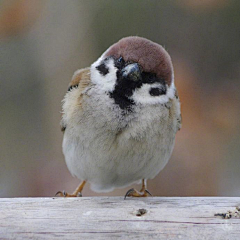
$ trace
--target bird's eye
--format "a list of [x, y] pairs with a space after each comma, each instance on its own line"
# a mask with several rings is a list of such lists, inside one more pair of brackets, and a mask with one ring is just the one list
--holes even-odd
[[153, 75], [149, 75], [149, 81], [150, 83], [154, 81], [155, 80], [155, 76]]
[[149, 73], [147, 74], [146, 75], [145, 81], [148, 83], [152, 83], [156, 82], [157, 77], [156, 76], [155, 74]]
[[143, 83], [146, 83], [151, 84], [157, 82], [158, 82], [158, 80], [156, 76], [156, 74], [152, 73], [144, 72], [142, 73], [143, 79]]
[[120, 56], [117, 61], [119, 63], [123, 63], [123, 58]]
[[118, 69], [122, 69], [124, 67], [125, 63], [124, 59], [122, 59], [124, 58], [120, 56], [119, 58], [115, 60], [115, 65]]

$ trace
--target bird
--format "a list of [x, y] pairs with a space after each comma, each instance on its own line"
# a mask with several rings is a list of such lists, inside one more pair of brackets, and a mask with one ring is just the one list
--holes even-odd
[[143, 37], [129, 36], [121, 39], [112, 45], [89, 67], [75, 71], [63, 100], [62, 109], [61, 129], [64, 133], [62, 146], [66, 164], [71, 174], [81, 180], [80, 184], [72, 194], [60, 190], [56, 195], [63, 197], [77, 197], [82, 196], [82, 190], [88, 181], [92, 190], [96, 192], [110, 192], [117, 188], [124, 188], [136, 183], [142, 184], [140, 191], [131, 187], [124, 197], [146, 197], [152, 194], [147, 190], [147, 180], [152, 179], [165, 167], [173, 151], [176, 133], [181, 127], [181, 113], [179, 97], [174, 82], [174, 71], [170, 55], [161, 45]]

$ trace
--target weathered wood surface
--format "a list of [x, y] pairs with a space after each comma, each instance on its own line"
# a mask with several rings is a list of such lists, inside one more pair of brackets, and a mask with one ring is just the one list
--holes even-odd
[[[0, 239], [119, 239], [216, 239], [240, 239], [240, 220], [238, 217], [229, 219], [213, 216], [217, 213], [223, 213], [229, 211], [234, 211], [236, 206], [240, 206], [240, 198], [196, 197], [181, 198], [165, 197], [158, 197], [140, 198], [123, 200], [123, 197], [84, 197], [82, 198], [22, 198], [0, 199]], [[141, 216], [137, 211], [144, 208], [147, 212]]]

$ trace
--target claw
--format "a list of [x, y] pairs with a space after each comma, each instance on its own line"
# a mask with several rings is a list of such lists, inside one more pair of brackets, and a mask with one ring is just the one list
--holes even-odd
[[133, 188], [129, 190], [128, 190], [126, 194], [125, 193], [124, 201], [128, 196], [137, 197], [147, 197], [147, 195], [153, 196], [152, 195], [147, 189], [145, 189], [140, 191], [140, 192], [136, 190]]
[[129, 196], [136, 197], [147, 197], [148, 195], [152, 196], [152, 194], [146, 189], [147, 187], [147, 181], [146, 179], [142, 179], [142, 187], [140, 191], [138, 191], [133, 188], [127, 191], [127, 193], [125, 195], [124, 199], [127, 199], [125, 198]]
[[55, 198], [58, 194], [60, 197], [66, 197], [66, 195], [67, 195], [65, 191], [59, 191], [55, 194]]
[[55, 194], [55, 198], [58, 194], [60, 197], [82, 197], [82, 193], [80, 192], [75, 193], [71, 194], [69, 194], [64, 191], [59, 191]]
[[134, 192], [136, 190], [133, 188], [131, 189], [129, 189], [125, 195], [124, 200], [130, 195], [130, 193]]
[[82, 197], [82, 193], [81, 192], [83, 188], [86, 183], [86, 181], [83, 181], [76, 189], [73, 193], [74, 194], [69, 194], [64, 191], [58, 191], [55, 195], [55, 196], [59, 195], [61, 197]]
[[145, 192], [151, 196], [154, 196], [146, 189], [145, 188]]

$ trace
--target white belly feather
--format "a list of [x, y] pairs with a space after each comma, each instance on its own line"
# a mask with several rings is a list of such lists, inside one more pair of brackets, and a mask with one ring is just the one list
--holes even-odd
[[[68, 168], [73, 175], [82, 180], [86, 180], [91, 183], [91, 187], [94, 191], [101, 192], [106, 192], [111, 191], [117, 187], [124, 187], [129, 185], [142, 179], [153, 179], [164, 167], [169, 159], [173, 149], [176, 130], [176, 124], [169, 121], [169, 112], [167, 108], [148, 110], [141, 113], [138, 118], [132, 120], [127, 127], [120, 131], [114, 130], [113, 122], [105, 123], [99, 120], [104, 118], [98, 114], [91, 114], [91, 109], [89, 109], [89, 114], [87, 113], [81, 116], [81, 120], [75, 128], [68, 126], [65, 132], [63, 142], [63, 151]], [[151, 118], [148, 117], [151, 113]]]

